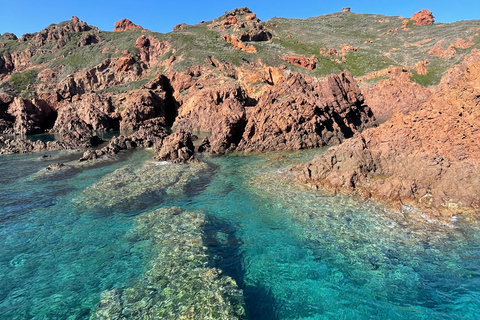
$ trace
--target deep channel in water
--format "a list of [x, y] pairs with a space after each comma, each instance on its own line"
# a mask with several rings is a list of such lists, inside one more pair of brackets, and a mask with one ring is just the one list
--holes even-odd
[[[152, 300], [168, 312], [165, 318], [174, 319], [198, 298], [183, 293], [174, 296], [169, 291], [196, 285], [205, 281], [200, 293], [209, 299], [226, 286], [221, 277], [232, 278], [240, 290], [247, 319], [478, 319], [480, 315], [480, 229], [477, 221], [459, 216], [448, 225], [430, 223], [414, 212], [397, 212], [370, 201], [359, 201], [347, 196], [326, 194], [291, 183], [281, 173], [292, 164], [307, 161], [324, 149], [297, 152], [250, 155], [204, 156], [202, 164], [178, 165], [151, 162], [152, 152], [147, 150], [124, 153], [110, 160], [78, 164], [79, 155], [74, 153], [52, 153], [50, 157], [42, 158], [38, 155], [16, 155], [0, 157], [0, 307], [0, 314], [6, 319], [90, 319], [96, 312], [100, 301], [121, 292], [137, 302], [127, 306], [123, 303], [124, 315], [133, 319], [140, 301], [155, 311]], [[53, 162], [64, 162], [68, 167], [52, 173], [41, 170]], [[204, 276], [218, 271], [221, 276]], [[155, 293], [143, 293], [154, 286]], [[164, 275], [154, 274], [161, 269]]]

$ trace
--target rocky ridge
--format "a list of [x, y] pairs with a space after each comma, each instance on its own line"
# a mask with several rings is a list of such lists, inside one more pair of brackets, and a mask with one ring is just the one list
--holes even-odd
[[[395, 203], [411, 203], [434, 214], [439, 213], [448, 216], [468, 210], [479, 210], [480, 181], [477, 173], [480, 168], [480, 151], [478, 147], [480, 139], [480, 128], [477, 121], [480, 102], [480, 55], [474, 51], [465, 64], [449, 72], [448, 80], [444, 80], [444, 85], [416, 110], [412, 111], [407, 115], [398, 112], [386, 123], [358, 134], [341, 145], [330, 149], [310, 162], [293, 168], [291, 172], [298, 180], [311, 185], [324, 187], [330, 190], [361, 194], [366, 197], [373, 197]], [[458, 72], [456, 76], [451, 75]]]
[[[355, 149], [365, 145], [374, 161], [358, 165], [376, 178], [357, 178], [357, 172], [332, 189], [359, 190], [363, 180], [375, 186], [383, 180], [393, 185], [387, 199], [428, 198], [434, 188], [410, 184], [413, 196], [398, 186], [398, 176], [405, 175], [403, 181], [410, 181], [407, 173], [377, 169], [394, 167], [388, 160], [374, 156], [379, 136], [369, 132], [390, 132], [387, 124], [402, 127], [402, 121], [419, 115], [421, 124], [429, 119], [428, 112], [436, 113], [438, 100], [452, 105], [454, 100], [470, 103], [475, 97], [466, 98], [458, 92], [446, 98], [445, 90], [465, 81], [463, 74], [476, 59], [473, 54], [452, 71], [447, 71], [439, 87], [425, 86], [438, 83], [445, 67], [457, 64], [465, 55], [478, 47], [480, 25], [474, 21], [442, 26], [435, 24], [432, 13], [424, 9], [401, 25], [398, 17], [359, 15], [348, 11], [299, 21], [277, 18], [262, 23], [247, 7], [230, 11], [217, 19], [192, 26], [181, 24], [170, 34], [159, 34], [146, 30], [126, 19], [117, 22], [114, 33], [100, 31], [74, 17], [70, 21], [50, 26], [39, 33], [22, 35], [18, 40], [15, 35], [5, 34], [0, 38], [0, 112], [0, 133], [14, 135], [16, 139], [0, 138], [0, 153], [14, 153], [73, 148], [88, 149], [80, 160], [86, 161], [114, 155], [124, 149], [147, 147], [154, 148], [156, 161], [196, 162], [195, 151], [221, 153], [236, 151], [259, 152], [274, 150], [292, 150], [344, 143]], [[399, 141], [385, 138], [399, 156], [408, 149], [412, 157], [424, 143], [410, 146], [411, 142], [400, 139], [404, 135], [415, 141], [425, 139], [399, 129]], [[25, 141], [25, 135], [47, 132], [57, 134], [57, 142]], [[95, 132], [125, 130], [125, 133], [102, 145]], [[448, 206], [458, 200], [452, 196], [450, 203], [434, 193], [431, 207]], [[195, 131], [211, 132], [210, 136], [194, 147]], [[357, 25], [364, 36], [360, 39], [351, 36], [351, 24]], [[375, 117], [387, 122], [378, 129], [362, 131], [375, 123]], [[415, 163], [420, 167], [431, 154], [419, 156]], [[432, 133], [428, 137], [432, 142], [439, 137]], [[170, 125], [176, 133], [169, 134]], [[414, 127], [423, 135], [425, 130]], [[376, 170], [367, 170], [371, 164]], [[444, 116], [448, 110], [440, 110]]]

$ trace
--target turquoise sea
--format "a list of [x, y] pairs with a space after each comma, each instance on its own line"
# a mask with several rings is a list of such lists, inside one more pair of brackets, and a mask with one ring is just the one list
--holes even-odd
[[[295, 163], [307, 161], [325, 149], [298, 152], [249, 155], [204, 156], [201, 164], [181, 165], [153, 162], [151, 149], [123, 152], [113, 159], [78, 163], [79, 152], [0, 156], [0, 319], [228, 319], [233, 316], [245, 319], [480, 319], [480, 225], [476, 219], [459, 215], [446, 223], [430, 222], [415, 210], [396, 211], [371, 201], [361, 201], [347, 196], [327, 194], [294, 184], [285, 178], [284, 171]], [[59, 162], [67, 164], [58, 170], [44, 170], [48, 165]]]

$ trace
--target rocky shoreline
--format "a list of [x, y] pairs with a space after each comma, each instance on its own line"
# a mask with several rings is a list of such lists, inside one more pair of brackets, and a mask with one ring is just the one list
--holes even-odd
[[291, 172], [298, 181], [317, 187], [326, 188], [335, 192], [340, 191], [359, 194], [365, 197], [372, 197], [392, 203], [410, 203], [428, 212], [450, 216], [480, 209], [480, 181], [478, 174], [480, 167], [480, 128], [478, 123], [480, 100], [480, 52], [475, 51], [464, 64], [446, 74], [451, 80], [446, 79], [434, 94], [416, 110], [412, 110], [406, 115], [398, 112], [388, 121], [376, 128], [366, 130], [339, 146], [334, 147], [308, 163], [294, 167]]
[[[476, 49], [453, 69], [447, 71], [440, 85], [426, 88], [410, 80], [415, 75], [424, 75], [429, 61], [418, 64], [414, 68], [392, 67], [356, 79], [347, 71], [319, 78], [281, 66], [271, 66], [258, 59], [236, 64], [207, 55], [204, 64], [194, 64], [182, 69], [173, 67], [183, 56], [167, 41], [160, 41], [147, 30], [125, 19], [115, 24], [115, 33], [127, 32], [136, 37], [134, 47], [122, 52], [117, 48], [106, 47], [101, 54], [116, 50], [116, 55], [110, 55], [93, 67], [79, 69], [65, 75], [67, 69], [60, 64], [50, 67], [33, 63], [32, 57], [46, 53], [55, 54], [73, 41], [78, 48], [96, 45], [102, 41], [102, 32], [75, 17], [62, 25], [53, 25], [34, 35], [25, 35], [18, 39], [9, 34], [2, 36], [7, 43], [28, 44], [28, 49], [10, 52], [0, 57], [0, 79], [5, 81], [0, 93], [0, 134], [16, 135], [16, 139], [0, 138], [0, 154], [39, 152], [68, 149], [86, 150], [79, 161], [90, 161], [114, 155], [123, 150], [137, 148], [154, 148], [154, 160], [181, 163], [198, 162], [194, 152], [210, 153], [283, 151], [332, 146], [326, 153], [290, 171], [299, 182], [331, 190], [359, 194], [395, 203], [411, 203], [425, 210], [450, 215], [480, 208], [480, 180], [478, 176], [480, 165], [478, 110], [480, 91], [480, 52]], [[208, 30], [219, 33], [230, 49], [252, 54], [258, 51], [254, 45], [275, 39], [268, 25], [262, 22], [247, 8], [234, 10], [208, 24]], [[318, 58], [278, 56], [280, 60], [311, 71], [316, 68]], [[403, 24], [405, 31], [411, 22], [418, 26], [433, 24], [433, 15], [424, 9]], [[116, 136], [103, 147], [98, 147], [103, 141], [93, 132], [106, 132], [129, 129], [133, 134]], [[26, 140], [23, 136], [44, 132], [57, 134], [61, 139], [47, 142]], [[193, 142], [197, 131], [212, 133], [195, 148]], [[24, 80], [14, 78], [20, 73], [28, 78], [20, 96], [16, 83]], [[323, 48], [323, 57], [340, 54], [336, 51]], [[349, 51], [356, 52], [358, 48], [344, 45], [343, 59]], [[383, 78], [371, 86], [364, 83], [369, 79]], [[173, 32], [183, 32], [185, 25], [178, 25]], [[377, 127], [376, 117], [385, 122]]]

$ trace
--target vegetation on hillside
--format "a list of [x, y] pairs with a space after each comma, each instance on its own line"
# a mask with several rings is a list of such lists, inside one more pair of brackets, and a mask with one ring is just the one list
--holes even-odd
[[[134, 45], [140, 35], [153, 36], [160, 41], [169, 41], [173, 48], [159, 60], [168, 59], [172, 54], [177, 57], [173, 66], [176, 70], [184, 70], [193, 64], [204, 64], [208, 56], [237, 65], [261, 61], [264, 65], [276, 66], [285, 65], [290, 69], [319, 77], [348, 70], [355, 76], [360, 76], [392, 66], [410, 67], [414, 75], [412, 79], [423, 86], [437, 84], [445, 71], [459, 62], [474, 48], [480, 48], [480, 20], [462, 21], [449, 24], [436, 24], [424, 26], [415, 26], [410, 22], [406, 28], [402, 28], [403, 17], [395, 17], [347, 12], [342, 12], [304, 19], [273, 18], [263, 24], [274, 37], [268, 41], [245, 43], [256, 47], [257, 53], [248, 53], [236, 49], [222, 38], [228, 31], [212, 27], [212, 21], [196, 25], [183, 25], [181, 29], [164, 34], [143, 30], [118, 32], [88, 31], [99, 36], [100, 42], [79, 47], [78, 43], [83, 34], [72, 32], [67, 43], [58, 49], [54, 49], [55, 42], [48, 42], [38, 49], [30, 41], [22, 42], [0, 38], [0, 57], [27, 50], [34, 52], [31, 63], [36, 69], [13, 74], [9, 80], [11, 88], [18, 94], [27, 88], [26, 81], [33, 81], [39, 70], [46, 67], [61, 67], [63, 77], [78, 70], [96, 66], [106, 59], [121, 57], [127, 52], [135, 56], [140, 52]], [[286, 55], [311, 57], [317, 60], [316, 68], [311, 71], [288, 64], [279, 58]], [[429, 51], [436, 45], [445, 50], [460, 38], [471, 44], [466, 48], [454, 48], [455, 52], [453, 56], [434, 56]], [[417, 62], [428, 60], [426, 75], [418, 74], [413, 67]], [[356, 49], [340, 53], [345, 46]], [[55, 26], [60, 28], [70, 22], [66, 21]], [[326, 54], [331, 48], [336, 54]], [[164, 71], [163, 67], [154, 69], [159, 72]], [[3, 66], [0, 60], [0, 73]]]

